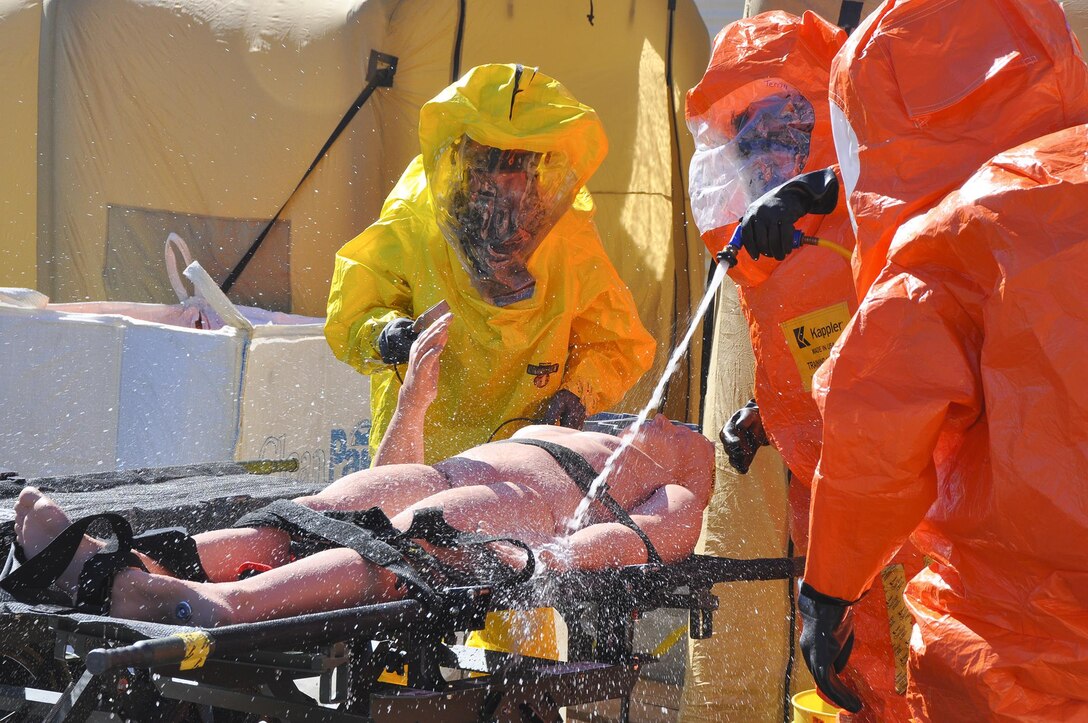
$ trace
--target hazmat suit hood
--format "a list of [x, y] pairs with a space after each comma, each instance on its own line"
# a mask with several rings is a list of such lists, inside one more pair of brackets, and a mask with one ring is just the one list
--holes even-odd
[[478, 65], [423, 106], [420, 112], [419, 133], [423, 164], [439, 228], [483, 299], [500, 307], [531, 297], [535, 282], [528, 268], [529, 258], [562, 215], [577, 203], [588, 203], [588, 196], [579, 192], [607, 154], [607, 140], [595, 111], [577, 101], [559, 82], [531, 67], [507, 64]]
[[709, 251], [720, 252], [750, 202], [799, 173], [829, 167], [835, 162], [827, 100], [828, 78], [832, 60], [845, 41], [846, 33], [809, 11], [798, 17], [782, 11], [771, 11], [727, 25], [715, 39], [710, 62], [702, 80], [687, 93], [686, 119], [697, 145], [690, 167], [689, 185], [693, 214]]
[[908, 0], [890, 0], [868, 17], [850, 37], [832, 66], [830, 90], [833, 132], [843, 183], [857, 239], [853, 265], [859, 298], [865, 294], [885, 264], [892, 237], [905, 220], [931, 208], [997, 152], [1088, 119], [1088, 72], [1058, 3], [1048, 0], [977, 0], [918, 6]]

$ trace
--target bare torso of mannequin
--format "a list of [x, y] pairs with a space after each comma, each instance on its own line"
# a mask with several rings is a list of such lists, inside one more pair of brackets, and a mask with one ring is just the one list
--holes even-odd
[[[469, 485], [488, 485], [512, 481], [536, 491], [553, 506], [553, 514], [559, 518], [570, 518], [584, 495], [559, 464], [547, 451], [533, 446], [509, 443], [501, 444], [491, 443], [474, 448], [432, 466], [454, 487]], [[626, 511], [636, 507], [667, 482], [687, 487], [698, 486], [701, 481], [677, 479], [677, 471], [664, 469], [636, 445], [630, 445], [621, 453], [606, 481], [609, 492]], [[519, 430], [511, 439], [532, 439], [556, 443], [580, 455], [599, 473], [609, 457], [621, 445], [623, 438], [603, 433], [579, 431], [551, 425], [532, 425]], [[601, 511], [595, 505], [589, 522], [601, 521]]]

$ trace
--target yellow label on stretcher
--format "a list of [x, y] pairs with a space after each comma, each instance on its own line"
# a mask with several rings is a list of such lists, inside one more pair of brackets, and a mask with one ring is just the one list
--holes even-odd
[[189, 670], [203, 667], [210, 653], [212, 645], [212, 639], [206, 631], [195, 630], [175, 634], [185, 643], [185, 650], [184, 657], [179, 665], [179, 670]]
[[383, 670], [380, 674], [377, 680], [379, 682], [402, 686], [408, 686], [408, 678], [407, 674], [408, 670], [408, 665], [403, 665], [399, 670], [395, 671]]
[[811, 391], [813, 375], [829, 356], [832, 347], [841, 334], [850, 318], [850, 313], [846, 302], [841, 302], [780, 323], [780, 327], [800, 373], [804, 391]]
[[895, 664], [895, 676], [896, 692], [901, 695], [905, 693], [907, 685], [910, 640], [913, 624], [913, 620], [904, 600], [904, 593], [906, 585], [905, 571], [902, 564], [892, 564], [884, 568], [881, 573], [882, 584], [885, 597], [891, 643]]

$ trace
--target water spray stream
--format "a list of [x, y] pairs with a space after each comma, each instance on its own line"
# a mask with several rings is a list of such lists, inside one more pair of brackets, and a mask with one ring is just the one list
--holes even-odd
[[630, 445], [651, 411], [659, 406], [668, 382], [688, 348], [691, 340], [725, 275], [727, 268], [726, 264], [718, 264], [704, 296], [693, 317], [686, 333], [672, 354], [667, 365], [648, 402], [642, 409], [630, 428], [630, 432], [610, 455], [601, 471], [593, 481], [584, 497], [580, 502], [567, 526], [568, 535], [584, 526], [590, 505], [607, 487], [606, 481], [617, 459]]

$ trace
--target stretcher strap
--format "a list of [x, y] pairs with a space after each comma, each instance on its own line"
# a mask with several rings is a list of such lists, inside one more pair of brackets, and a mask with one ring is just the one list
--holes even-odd
[[[522, 541], [511, 537], [495, 536], [474, 532], [463, 532], [450, 525], [444, 518], [444, 510], [438, 507], [416, 509], [411, 525], [400, 537], [410, 539], [420, 539], [438, 547], [453, 548], [474, 548], [487, 552], [491, 552], [484, 546], [490, 543], [506, 543], [522, 549], [526, 554], [526, 565], [502, 580], [491, 580], [490, 582], [506, 584], [518, 584], [531, 578], [535, 570], [535, 559], [530, 547]], [[496, 560], [492, 554], [493, 568], [497, 567], [507, 570], [512, 568]]]
[[133, 539], [131, 527], [126, 519], [116, 514], [104, 513], [85, 517], [72, 523], [42, 550], [0, 581], [0, 587], [20, 601], [33, 603], [72, 604], [65, 595], [52, 586], [72, 562], [87, 531], [94, 522], [103, 521], [109, 524], [116, 538], [116, 549], [99, 552], [86, 561], [79, 575], [75, 605], [77, 610], [97, 613], [107, 610], [113, 578], [118, 571], [126, 567], [134, 567], [146, 570], [141, 561], [131, 551]]
[[370, 511], [363, 513], [348, 513], [353, 521], [345, 521], [286, 500], [279, 500], [244, 516], [235, 523], [234, 527], [270, 527], [282, 530], [294, 538], [300, 538], [328, 543], [330, 547], [341, 547], [353, 550], [364, 559], [388, 570], [413, 588], [427, 600], [433, 600], [436, 595], [434, 588], [424, 580], [399, 550], [359, 524], [367, 518], [378, 523], [376, 516]]
[[[412, 569], [435, 590], [453, 586], [474, 585], [478, 583], [476, 577], [443, 563], [422, 547], [415, 543], [407, 533], [403, 534], [393, 526], [387, 515], [377, 506], [364, 511], [335, 511], [323, 513], [332, 518], [358, 526], [395, 550], [401, 555], [407, 565]], [[423, 535], [416, 535], [417, 539], [423, 539]], [[438, 546], [451, 547], [449, 543]]]
[[[534, 560], [530, 548], [523, 542], [513, 538], [458, 531], [446, 522], [441, 508], [418, 509], [409, 528], [403, 533], [396, 529], [382, 510], [376, 506], [364, 511], [333, 511], [321, 513], [288, 501], [277, 501], [240, 519], [234, 527], [274, 527], [283, 530], [294, 538], [351, 548], [365, 559], [389, 570], [428, 596], [441, 587], [479, 584], [480, 575], [472, 575], [443, 563], [413, 541], [420, 540], [440, 548], [486, 550], [483, 545], [496, 542], [507, 543], [523, 549], [528, 556], [525, 567], [510, 574], [511, 568], [492, 557], [489, 573], [501, 569], [507, 573], [502, 580], [487, 579], [488, 584], [518, 584], [530, 578], [534, 571]], [[478, 555], [475, 562], [482, 563]]]
[[[506, 443], [515, 443], [537, 447], [548, 452], [583, 493], [588, 495], [598, 474], [585, 458], [567, 447], [547, 441], [525, 438], [502, 440]], [[647, 561], [652, 564], [663, 564], [662, 560], [648, 536], [633, 520], [627, 511], [608, 493], [606, 485], [601, 485], [593, 500], [599, 502], [615, 516], [616, 520], [637, 534], [647, 548]]]
[[184, 527], [172, 527], [151, 530], [132, 538], [132, 548], [146, 555], [161, 565], [177, 578], [194, 582], [208, 582], [209, 578], [201, 563], [196, 543]]

